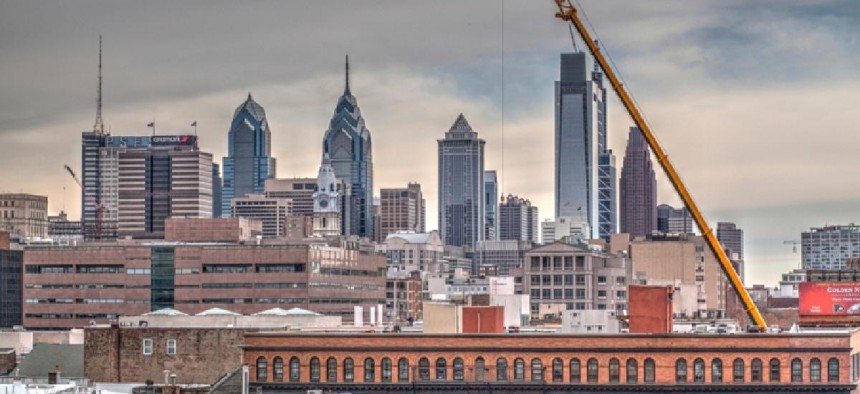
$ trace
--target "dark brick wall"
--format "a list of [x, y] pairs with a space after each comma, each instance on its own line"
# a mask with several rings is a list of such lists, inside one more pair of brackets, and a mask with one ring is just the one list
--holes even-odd
[[15, 351], [9, 351], [4, 353], [0, 353], [0, 374], [4, 374], [10, 371], [15, 368], [16, 364], [16, 355]]

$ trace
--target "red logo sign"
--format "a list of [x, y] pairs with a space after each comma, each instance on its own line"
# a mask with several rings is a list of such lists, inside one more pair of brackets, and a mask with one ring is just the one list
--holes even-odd
[[856, 316], [860, 317], [860, 283], [856, 282], [804, 282], [799, 284], [799, 311], [800, 315], [807, 315]]

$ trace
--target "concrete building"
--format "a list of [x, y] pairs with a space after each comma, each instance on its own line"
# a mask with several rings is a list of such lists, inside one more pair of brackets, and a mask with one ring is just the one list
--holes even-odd
[[541, 243], [546, 245], [568, 239], [575, 243], [580, 242], [591, 238], [590, 228], [586, 222], [570, 217], [560, 217], [555, 220], [548, 219], [541, 223]]
[[493, 240], [498, 239], [498, 216], [497, 212], [499, 201], [499, 186], [496, 170], [488, 170], [484, 172], [484, 188], [485, 224], [485, 240]]
[[525, 253], [524, 291], [530, 295], [532, 319], [542, 319], [548, 317], [560, 317], [561, 312], [567, 310], [585, 310], [589, 309], [623, 311], [627, 309], [627, 284], [632, 275], [632, 264], [628, 258], [592, 250], [586, 245], [574, 245], [556, 242], [552, 244], [537, 247]]
[[9, 232], [13, 237], [30, 238], [48, 238], [49, 225], [47, 212], [48, 206], [48, 197], [22, 193], [4, 193], [0, 195], [0, 231]]
[[311, 217], [313, 214], [313, 195], [316, 189], [317, 178], [272, 178], [265, 181], [264, 195], [268, 198], [273, 198], [288, 199], [292, 201], [290, 215]]
[[22, 276], [23, 268], [23, 251], [9, 249], [8, 233], [4, 233], [6, 242], [0, 242], [0, 328], [8, 328], [22, 325], [23, 287], [23, 280]]
[[69, 221], [67, 215], [63, 210], [56, 216], [48, 216], [49, 225], [48, 236], [50, 238], [55, 242], [63, 244], [69, 244], [83, 240], [83, 233], [80, 221]]
[[379, 210], [380, 218], [381, 240], [385, 240], [388, 235], [400, 231], [412, 231], [416, 233], [425, 233], [425, 200], [422, 193], [420, 184], [416, 183], [409, 183], [406, 188], [384, 188], [380, 190], [380, 201]]
[[637, 278], [646, 278], [645, 284], [674, 286], [677, 290], [673, 299], [683, 307], [674, 311], [676, 316], [690, 318], [714, 318], [721, 317], [725, 314], [726, 278], [718, 261], [702, 237], [683, 234], [657, 235], [633, 239], [630, 244], [630, 256], [633, 261], [633, 270]]
[[385, 254], [389, 268], [395, 268], [399, 271], [406, 272], [421, 271], [419, 272], [436, 273], [441, 271], [443, 262], [444, 248], [438, 232], [434, 230], [428, 233], [398, 232], [388, 235], [383, 245], [377, 245], [377, 252]]
[[420, 271], [400, 271], [390, 268], [388, 272], [386, 287], [386, 315], [390, 320], [400, 324], [410, 323], [419, 320], [423, 319], [423, 283]]
[[203, 218], [170, 218], [165, 221], [165, 234], [164, 241], [171, 242], [196, 242], [200, 243], [211, 242], [234, 243], [249, 243], [255, 241], [262, 235], [263, 229], [261, 220], [257, 220], [239, 217], [231, 218], [217, 218], [213, 219]]
[[460, 114], [443, 139], [438, 140], [438, 160], [439, 224], [440, 234], [445, 245], [474, 247], [476, 243], [484, 239], [485, 230], [484, 181], [484, 151], [485, 141], [479, 138], [464, 116]]
[[242, 197], [237, 197], [232, 199], [231, 204], [231, 213], [230, 217], [238, 217], [255, 220], [259, 220], [262, 224], [262, 236], [265, 238], [279, 238], [285, 236], [285, 225], [287, 216], [291, 209], [291, 200], [278, 198], [267, 198], [266, 196], [257, 194], [249, 194]]
[[475, 252], [475, 260], [480, 270], [486, 267], [492, 267], [495, 271], [497, 275], [511, 275], [516, 268], [523, 266], [524, 253], [532, 248], [534, 244], [528, 241], [510, 240], [486, 240], [478, 243]]
[[666, 204], [657, 205], [657, 231], [666, 234], [672, 233], [681, 234], [690, 234], [694, 232], [694, 229], [692, 217], [686, 208], [677, 209]]
[[505, 201], [498, 205], [499, 217], [499, 240], [513, 240], [537, 242], [539, 237], [538, 228], [538, 208], [531, 205], [530, 201], [514, 195], [508, 194]]
[[657, 195], [656, 176], [650, 156], [650, 149], [641, 132], [637, 127], [631, 127], [629, 134], [620, 181], [620, 232], [629, 234], [633, 237], [647, 235], [657, 230]]
[[254, 101], [250, 93], [247, 98], [234, 112], [228, 135], [228, 155], [223, 158], [223, 183], [221, 204], [224, 215], [231, 213], [231, 202], [233, 198], [242, 197], [248, 194], [263, 194], [265, 179], [276, 178], [276, 160], [271, 154], [271, 133], [264, 108]]
[[561, 326], [558, 332], [562, 334], [617, 334], [621, 332], [621, 325], [618, 318], [618, 313], [614, 310], [566, 310], [561, 313]]
[[814, 228], [801, 233], [801, 248], [802, 268], [818, 270], [836, 270], [845, 268], [847, 260], [851, 258], [860, 258], [860, 227], [852, 223], [847, 225], [836, 225]]

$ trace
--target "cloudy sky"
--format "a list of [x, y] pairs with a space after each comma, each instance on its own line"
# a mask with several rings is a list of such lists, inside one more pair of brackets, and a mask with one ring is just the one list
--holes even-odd
[[[0, 191], [48, 194], [52, 214], [64, 208], [73, 217], [79, 217], [80, 193], [63, 171], [63, 164], [80, 169], [80, 132], [91, 128], [94, 121], [98, 35], [104, 34], [104, 121], [114, 135], [148, 134], [147, 123], [155, 119], [159, 135], [191, 132], [190, 122], [198, 121], [202, 148], [223, 157], [231, 114], [250, 91], [268, 113], [279, 176], [314, 176], [319, 162], [322, 136], [343, 87], [343, 57], [350, 54], [352, 85], [374, 140], [375, 187], [399, 187], [410, 181], [420, 182], [427, 198], [429, 228], [436, 228], [436, 143], [461, 111], [487, 144], [487, 168], [499, 170], [503, 191], [531, 199], [547, 219], [553, 211], [553, 82], [558, 76], [558, 53], [573, 50], [567, 26], [554, 18], [555, 6], [551, 0], [323, 1], [200, 2], [0, 1]], [[860, 221], [860, 185], [851, 169], [858, 167], [860, 78], [860, 2], [848, 0], [650, 1], [580, 0], [596, 32], [709, 221], [733, 221], [745, 230], [748, 282], [776, 283], [780, 273], [798, 266], [801, 257], [782, 241], [799, 239], [800, 232], [812, 226]], [[616, 101], [610, 109], [610, 140], [620, 165], [630, 120]], [[669, 184], [662, 180], [660, 201], [676, 203]]]

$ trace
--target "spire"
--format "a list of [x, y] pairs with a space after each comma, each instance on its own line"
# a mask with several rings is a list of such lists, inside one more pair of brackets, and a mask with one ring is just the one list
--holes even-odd
[[345, 68], [345, 93], [350, 93], [349, 82], [349, 61], [348, 54], [346, 55]]
[[102, 117], [102, 37], [100, 34], [99, 39], [99, 49], [98, 72], [97, 102], [97, 109], [93, 132], [104, 133], [104, 127]]
[[250, 91], [248, 94], [248, 96], [247, 100], [251, 101], [252, 100], [252, 96]]

